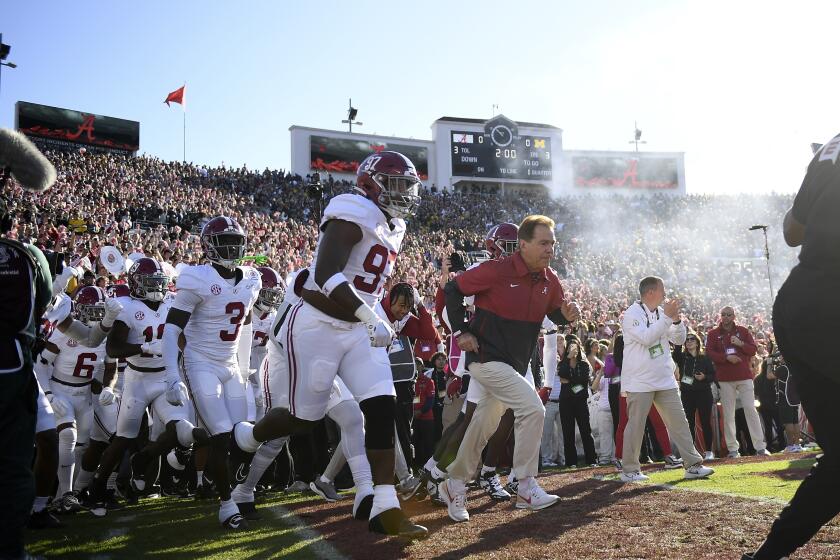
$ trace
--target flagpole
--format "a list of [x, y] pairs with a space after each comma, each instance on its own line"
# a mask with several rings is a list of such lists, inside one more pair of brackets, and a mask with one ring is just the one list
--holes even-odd
[[183, 160], [184, 164], [186, 162], [185, 153], [185, 148], [186, 126], [186, 111], [184, 106], [183, 113]]

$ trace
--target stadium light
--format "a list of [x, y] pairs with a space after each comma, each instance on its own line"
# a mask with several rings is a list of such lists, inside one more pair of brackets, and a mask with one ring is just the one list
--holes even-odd
[[2, 66], [6, 66], [12, 69], [17, 68], [16, 64], [12, 62], [4, 62], [8, 56], [11, 50], [11, 46], [2, 42], [2, 35], [0, 32], [0, 80], [2, 77]]
[[352, 99], [349, 99], [348, 106], [348, 118], [341, 121], [343, 123], [349, 125], [349, 132], [353, 133], [352, 132], [352, 128], [353, 124], [360, 126], [364, 123], [355, 120], [359, 110], [352, 106]]

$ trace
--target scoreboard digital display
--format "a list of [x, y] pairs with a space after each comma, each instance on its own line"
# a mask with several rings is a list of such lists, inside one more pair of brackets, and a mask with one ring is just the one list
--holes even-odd
[[518, 134], [516, 128], [503, 123], [488, 126], [485, 131], [451, 131], [452, 176], [518, 180], [550, 180], [552, 176], [551, 153], [551, 139], [547, 137], [523, 135]]

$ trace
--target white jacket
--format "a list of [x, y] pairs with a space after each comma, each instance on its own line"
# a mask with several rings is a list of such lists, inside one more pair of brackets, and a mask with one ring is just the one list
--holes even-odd
[[676, 366], [673, 361], [669, 342], [679, 345], [683, 344], [686, 338], [686, 327], [684, 321], [674, 325], [671, 318], [666, 315], [661, 307], [651, 311], [643, 304], [637, 301], [625, 311], [622, 321], [622, 328], [624, 340], [623, 363], [621, 373], [621, 390], [628, 392], [645, 392], [676, 389], [678, 385], [674, 373]]

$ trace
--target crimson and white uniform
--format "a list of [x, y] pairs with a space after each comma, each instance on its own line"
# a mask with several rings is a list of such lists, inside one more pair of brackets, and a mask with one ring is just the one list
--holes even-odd
[[[119, 390], [115, 388], [115, 400], [106, 406], [99, 403], [98, 395], [92, 395], [93, 407], [93, 420], [90, 433], [90, 439], [96, 441], [108, 443], [117, 431], [117, 420], [121, 396]], [[109, 367], [118, 368], [118, 361], [106, 355], [101, 373], [97, 374], [95, 378], [103, 385], [105, 369]], [[119, 375], [117, 371], [115, 374]]]
[[[359, 322], [349, 322], [336, 319], [301, 301], [292, 309], [279, 334], [286, 352], [289, 366], [289, 407], [292, 414], [299, 418], [314, 421], [324, 417], [336, 374], [340, 377], [359, 402], [379, 395], [395, 395], [390, 365], [387, 354], [380, 348], [372, 348], [366, 326]], [[406, 228], [404, 220], [395, 217], [389, 221], [377, 205], [363, 196], [352, 194], [344, 194], [333, 198], [325, 208], [322, 225], [335, 219], [356, 223], [362, 231], [362, 238], [352, 249], [343, 272], [364, 303], [374, 308], [382, 297], [384, 284], [393, 271], [394, 263], [402, 243]], [[312, 290], [320, 290], [313, 279], [317, 255], [317, 249], [305, 287]]]
[[[117, 435], [126, 438], [137, 438], [144, 414], [150, 406], [156, 424], [166, 425], [169, 421], [187, 419], [186, 407], [170, 405], [165, 399], [166, 384], [164, 362], [161, 356], [139, 354], [127, 358], [122, 397], [117, 424]], [[142, 300], [126, 296], [118, 298], [123, 308], [117, 319], [128, 327], [127, 344], [143, 344], [162, 337], [165, 321], [172, 304], [172, 299], [166, 299], [160, 303], [156, 312]]]
[[241, 326], [257, 299], [261, 286], [260, 274], [256, 269], [247, 266], [237, 267], [239, 282], [222, 278], [211, 264], [184, 268], [176, 281], [177, 292], [173, 307], [192, 314], [183, 332], [187, 343], [184, 353], [185, 381], [194, 402], [197, 420], [212, 435], [230, 432], [234, 424], [247, 419], [247, 407], [244, 382], [247, 372], [240, 373], [237, 357]]
[[66, 405], [66, 412], [63, 416], [56, 414], [56, 425], [75, 422], [77, 430], [77, 443], [81, 444], [88, 441], [93, 415], [92, 401], [90, 384], [94, 377], [102, 378], [105, 354], [105, 343], [96, 348], [84, 347], [75, 340], [55, 329], [48, 340], [58, 348], [58, 353], [54, 359], [50, 385], [55, 399], [61, 399]]
[[[268, 348], [269, 335], [276, 316], [276, 309], [264, 312], [254, 307], [252, 314], [253, 335], [250, 359], [250, 369], [259, 371], [262, 363], [267, 354]], [[264, 387], [261, 377], [258, 373], [255, 377], [257, 384], [252, 383], [250, 376], [246, 376], [246, 394], [248, 406], [248, 421], [255, 421], [261, 419], [265, 412], [265, 400], [255, 399], [256, 394], [264, 394]]]

